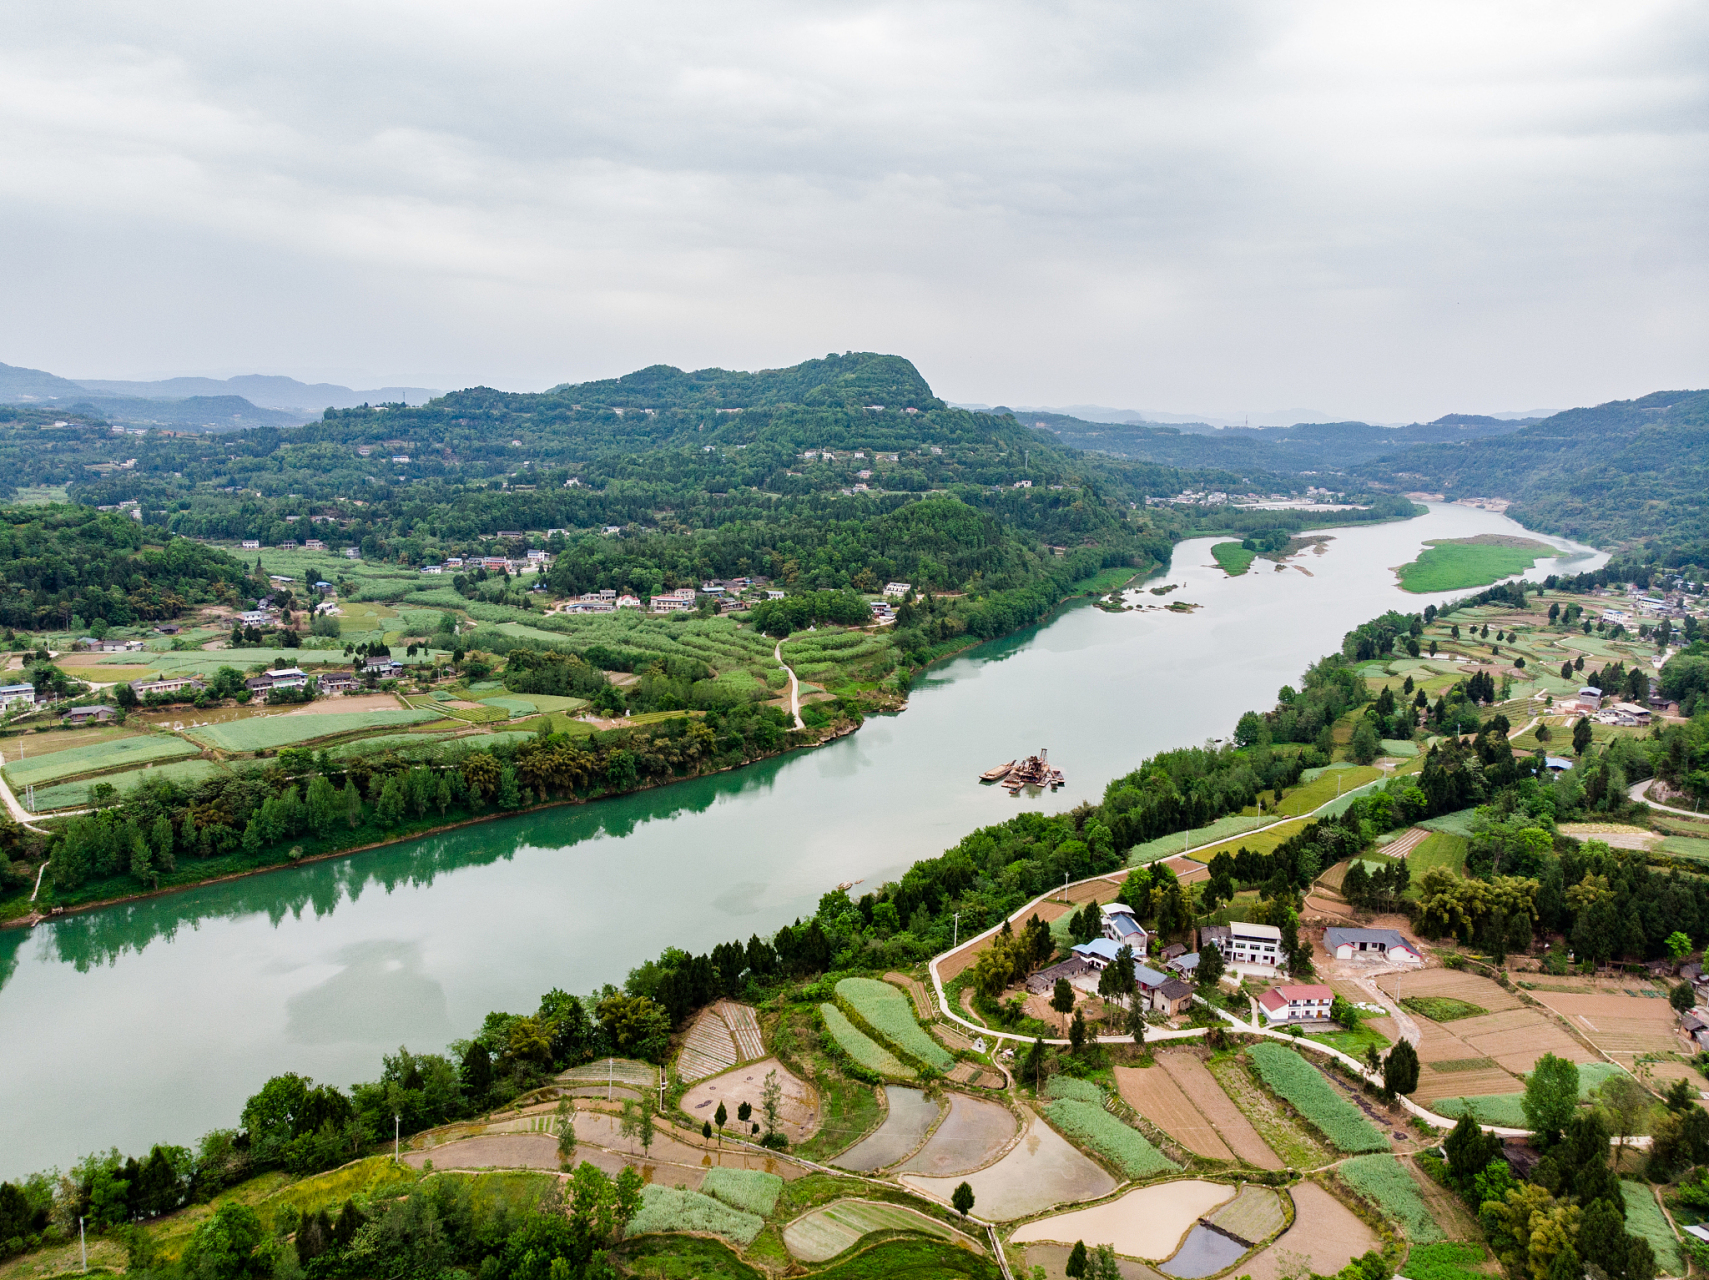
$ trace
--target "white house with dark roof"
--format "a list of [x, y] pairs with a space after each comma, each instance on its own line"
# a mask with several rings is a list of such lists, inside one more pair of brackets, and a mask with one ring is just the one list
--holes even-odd
[[1215, 943], [1227, 964], [1242, 967], [1241, 972], [1255, 972], [1255, 976], [1269, 976], [1285, 958], [1281, 949], [1281, 930], [1276, 926], [1237, 921], [1226, 925], [1203, 925], [1199, 931], [1199, 948]]
[[1423, 964], [1423, 958], [1416, 946], [1394, 929], [1368, 929], [1333, 926], [1325, 929], [1324, 948], [1340, 960], [1363, 958], [1401, 964]]
[[1150, 936], [1139, 923], [1131, 908], [1118, 901], [1100, 905], [1102, 936], [1118, 946], [1125, 945], [1132, 947], [1136, 959], [1147, 956]]

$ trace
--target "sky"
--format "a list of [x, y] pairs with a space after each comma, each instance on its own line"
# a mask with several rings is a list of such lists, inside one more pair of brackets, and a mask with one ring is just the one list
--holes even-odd
[[945, 399], [1014, 405], [1095, 404], [1157, 412], [1417, 420], [1449, 412], [1548, 410], [1709, 383], [1709, 7], [1683, 2], [1192, 3], [844, 3], [315, 3], [270, 6], [90, 2], [9, 9], [6, 72], [0, 79], [0, 361], [91, 379], [275, 373], [348, 384], [537, 389], [662, 364], [762, 368], [852, 349], [907, 355]]

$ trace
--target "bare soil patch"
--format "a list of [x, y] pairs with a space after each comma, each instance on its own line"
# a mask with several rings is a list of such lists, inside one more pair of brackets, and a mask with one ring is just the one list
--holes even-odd
[[745, 1101], [753, 1107], [755, 1120], [763, 1120], [761, 1093], [768, 1073], [775, 1070], [783, 1093], [779, 1127], [794, 1145], [817, 1132], [821, 1120], [818, 1095], [815, 1090], [790, 1072], [776, 1058], [768, 1058], [697, 1082], [684, 1096], [680, 1107], [698, 1123], [711, 1118], [720, 1100], [725, 1104], [731, 1127], [740, 1125], [735, 1118], [740, 1104]]
[[[1025, 1132], [1018, 1143], [999, 1161], [964, 1178], [972, 1186], [980, 1216], [996, 1221], [1008, 1221], [1042, 1212], [1060, 1204], [1098, 1199], [1116, 1188], [1116, 1180], [1039, 1119], [1029, 1116]], [[911, 1188], [946, 1204], [962, 1177], [936, 1178], [906, 1173], [901, 1180]]]
[[948, 1096], [950, 1110], [923, 1147], [901, 1167], [902, 1171], [938, 1176], [970, 1172], [989, 1164], [1019, 1132], [1019, 1121], [1004, 1104], [952, 1092]]
[[1148, 1068], [1114, 1067], [1113, 1072], [1121, 1097], [1137, 1111], [1191, 1151], [1213, 1159], [1233, 1160], [1235, 1156], [1210, 1122], [1186, 1096], [1174, 1078], [1158, 1066]]
[[929, 1022], [936, 1017], [936, 1010], [930, 995], [923, 983], [918, 980], [896, 972], [884, 974], [884, 980], [900, 987], [907, 991], [912, 999], [917, 1017], [923, 1022]]
[[[1047, 1280], [1068, 1280], [1065, 1268], [1071, 1253], [1071, 1246], [1048, 1243], [1037, 1243], [1024, 1246], [1023, 1253], [1027, 1269], [1041, 1268]], [[1146, 1263], [1117, 1255], [1118, 1271], [1124, 1280], [1166, 1280], [1160, 1273]]]
[[1183, 1094], [1208, 1119], [1237, 1158], [1254, 1167], [1269, 1170], [1281, 1170], [1284, 1164], [1237, 1105], [1226, 1093], [1202, 1061], [1194, 1054], [1182, 1052], [1156, 1054], [1156, 1061], [1180, 1086]]
[[1537, 998], [1551, 1009], [1569, 1019], [1579, 1031], [1607, 1053], [1646, 1053], [1675, 1051], [1682, 1042], [1674, 1031], [1675, 1016], [1666, 1000], [1622, 995], [1577, 995], [1538, 991]]
[[1293, 1272], [1293, 1258], [1308, 1258], [1313, 1274], [1333, 1275], [1354, 1258], [1382, 1247], [1374, 1231], [1336, 1198], [1313, 1181], [1305, 1181], [1290, 1190], [1296, 1213], [1294, 1224], [1274, 1244], [1241, 1266], [1242, 1275], [1250, 1275], [1253, 1280], [1278, 1280]]
[[1520, 1000], [1492, 980], [1464, 971], [1438, 968], [1406, 971], [1382, 975], [1377, 980], [1380, 987], [1398, 1001], [1402, 998], [1421, 996], [1444, 996], [1459, 999], [1493, 1012], [1524, 1007]]
[[1112, 1201], [1025, 1224], [1010, 1238], [1016, 1243], [1047, 1241], [1071, 1244], [1078, 1239], [1112, 1244], [1118, 1253], [1157, 1261], [1171, 1256], [1198, 1219], [1235, 1197], [1236, 1187], [1195, 1179], [1183, 1179], [1141, 1188]]
[[558, 1170], [559, 1164], [556, 1139], [548, 1135], [510, 1134], [474, 1137], [451, 1142], [429, 1149], [404, 1154], [403, 1161], [419, 1169], [429, 1159], [436, 1169], [527, 1168]]

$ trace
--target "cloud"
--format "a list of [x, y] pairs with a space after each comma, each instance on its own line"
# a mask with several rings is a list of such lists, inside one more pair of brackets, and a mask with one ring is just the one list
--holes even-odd
[[943, 395], [994, 402], [1093, 401], [1235, 411], [1299, 403], [1376, 419], [1587, 401], [1709, 381], [1704, 258], [1709, 15], [1689, 4], [1454, 4], [1405, 9], [1350, 4], [765, 4], [387, 4], [247, 10], [197, 3], [36, 9], [17, 22], [0, 91], [0, 227], [10, 285], [0, 358], [81, 376], [260, 371], [531, 388], [655, 363], [760, 367], [854, 347], [911, 355]]

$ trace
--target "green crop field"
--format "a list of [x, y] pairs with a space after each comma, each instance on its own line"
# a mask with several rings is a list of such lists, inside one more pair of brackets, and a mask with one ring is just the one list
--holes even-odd
[[845, 1053], [857, 1063], [873, 1071], [891, 1078], [914, 1079], [917, 1073], [911, 1068], [906, 1066], [889, 1051], [853, 1025], [834, 1004], [821, 1004], [819, 1008], [827, 1031]]
[[1487, 1255], [1480, 1245], [1448, 1242], [1439, 1242], [1412, 1249], [1407, 1259], [1404, 1270], [1409, 1280], [1488, 1280], [1488, 1274], [1483, 1268]]
[[210, 775], [224, 771], [218, 763], [201, 759], [188, 759], [37, 788], [34, 794], [36, 812], [42, 812], [54, 809], [80, 807], [87, 803], [90, 789], [98, 784], [110, 784], [121, 794], [146, 781], [166, 780], [182, 785], [194, 785]]
[[1661, 1274], [1676, 1276], [1686, 1274], [1680, 1247], [1649, 1185], [1621, 1179], [1620, 1185], [1625, 1212], [1625, 1223], [1627, 1231], [1648, 1241], [1654, 1253]]
[[[776, 642], [728, 619], [697, 619], [679, 623], [662, 616], [627, 609], [612, 614], [529, 616], [527, 623], [508, 615], [518, 611], [476, 604], [467, 611], [478, 620], [488, 621], [489, 612], [507, 615], [490, 618], [498, 631], [520, 637], [542, 638], [579, 653], [596, 644], [632, 657], [642, 666], [651, 658], [677, 656], [699, 658], [717, 671], [759, 663], [774, 668], [773, 649]], [[478, 645], [481, 632], [477, 631], [471, 639]]]
[[1402, 1225], [1408, 1240], [1416, 1244], [1434, 1243], [1445, 1238], [1411, 1176], [1393, 1155], [1382, 1154], [1356, 1157], [1341, 1164], [1337, 1170], [1348, 1184], [1380, 1208], [1384, 1214]]
[[1436, 1099], [1428, 1108], [1443, 1116], [1456, 1119], [1470, 1114], [1481, 1123], [1523, 1129], [1530, 1127], [1521, 1106], [1523, 1094], [1506, 1094], [1482, 1095]]
[[1257, 555], [1256, 551], [1245, 549], [1239, 541], [1215, 543], [1210, 550], [1218, 565], [1230, 576], [1240, 576], [1247, 572]]
[[1105, 1092], [1094, 1083], [1065, 1075], [1059, 1074], [1050, 1077], [1046, 1087], [1047, 1094], [1054, 1099], [1071, 1099], [1085, 1102], [1102, 1107], [1105, 1101]]
[[1358, 1108], [1339, 1094], [1316, 1067], [1306, 1061], [1297, 1053], [1278, 1044], [1262, 1043], [1251, 1047], [1248, 1051], [1266, 1085], [1289, 1103], [1339, 1150], [1349, 1152], [1385, 1151], [1389, 1144]]
[[870, 633], [823, 628], [814, 632], [796, 633], [782, 647], [783, 658], [796, 672], [799, 679], [823, 685], [848, 681], [869, 682], [881, 679], [895, 669], [899, 661], [889, 632]]
[[942, 1071], [947, 1071], [954, 1066], [955, 1059], [924, 1032], [915, 1019], [909, 997], [890, 983], [864, 978], [849, 978], [836, 983], [835, 993], [838, 1002], [849, 1007], [873, 1029], [906, 1057]]
[[1396, 570], [1403, 590], [1413, 593], [1432, 593], [1488, 585], [1529, 569], [1539, 560], [1557, 554], [1553, 548], [1533, 540], [1501, 535], [1479, 535], [1472, 538], [1430, 540], [1418, 558]]
[[[342, 759], [391, 751], [403, 756], [420, 759], [430, 759], [438, 755], [445, 746], [457, 739], [454, 733], [435, 734], [431, 733], [406, 734], [408, 733], [363, 738], [333, 747], [330, 753], [333, 758]], [[490, 745], [490, 738], [481, 735], [475, 741]]]
[[632, 1237], [659, 1232], [691, 1232], [719, 1235], [745, 1246], [752, 1243], [764, 1226], [763, 1217], [733, 1208], [712, 1197], [688, 1190], [654, 1184], [643, 1188], [641, 1206], [627, 1227], [627, 1236]]
[[5, 779], [15, 788], [147, 762], [165, 760], [201, 754], [199, 747], [178, 737], [164, 734], [139, 734], [7, 763], [4, 768]]
[[441, 719], [437, 712], [399, 709], [351, 713], [291, 714], [262, 717], [200, 727], [186, 734], [211, 747], [240, 752], [274, 748], [376, 728], [387, 728]]
[[1442, 1023], [1464, 1018], [1482, 1016], [1488, 1013], [1487, 1009], [1456, 998], [1437, 996], [1403, 997], [1399, 1003], [1407, 1010], [1435, 1022]]
[[782, 1178], [777, 1175], [756, 1170], [715, 1167], [706, 1172], [701, 1188], [703, 1193], [712, 1196], [737, 1209], [764, 1217], [773, 1211], [784, 1184]]
[[1104, 1156], [1130, 1177], [1142, 1177], [1179, 1168], [1152, 1145], [1145, 1136], [1116, 1118], [1099, 1105], [1071, 1098], [1051, 1101], [1044, 1109], [1044, 1113], [1055, 1127], [1071, 1140]]
[[477, 700], [488, 706], [499, 706], [526, 714], [537, 712], [578, 712], [589, 705], [588, 700], [569, 696], [532, 693], [508, 693], [498, 696], [483, 696]]

